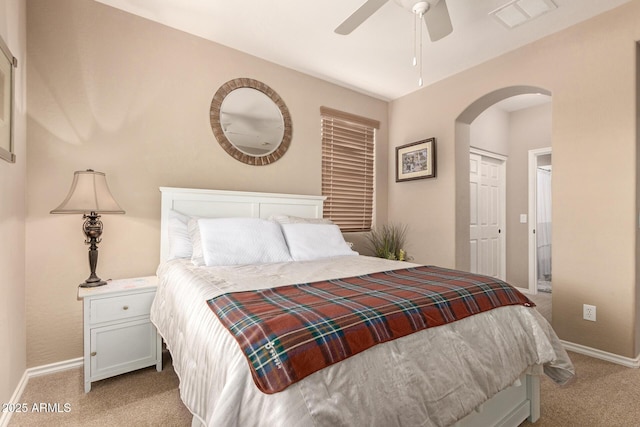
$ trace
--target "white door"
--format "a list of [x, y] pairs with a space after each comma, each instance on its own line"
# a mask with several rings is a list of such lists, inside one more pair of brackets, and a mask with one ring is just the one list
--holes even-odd
[[470, 236], [471, 272], [505, 279], [505, 262], [506, 258], [504, 221], [505, 213], [505, 160], [475, 153], [470, 153]]

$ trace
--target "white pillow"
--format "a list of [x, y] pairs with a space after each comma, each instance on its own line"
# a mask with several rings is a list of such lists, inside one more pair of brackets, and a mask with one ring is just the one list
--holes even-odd
[[190, 218], [187, 223], [188, 233], [189, 234], [192, 246], [192, 252], [191, 259], [193, 264], [197, 266], [203, 266], [205, 265], [203, 252], [201, 240], [200, 229], [198, 223], [198, 218]]
[[334, 224], [331, 220], [324, 218], [307, 218], [295, 216], [280, 214], [270, 215], [269, 219], [277, 222], [280, 224], [303, 223], [326, 224]]
[[346, 255], [359, 255], [357, 252], [353, 251], [345, 241], [343, 236], [338, 226], [333, 224], [290, 223], [292, 224], [281, 224], [286, 241], [292, 258], [297, 261], [311, 260]]
[[168, 214], [168, 227], [169, 249], [169, 255], [168, 259], [183, 258], [191, 258], [192, 254], [192, 245], [190, 236], [188, 230], [188, 216], [174, 210], [170, 210]]
[[253, 264], [281, 262], [292, 261], [279, 224], [275, 222], [257, 218], [216, 218], [206, 219], [202, 218], [197, 221], [199, 227], [204, 260], [206, 266]]

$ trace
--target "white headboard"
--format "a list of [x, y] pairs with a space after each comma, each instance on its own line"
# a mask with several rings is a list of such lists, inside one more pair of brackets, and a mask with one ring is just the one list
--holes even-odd
[[324, 196], [265, 193], [181, 188], [160, 187], [161, 195], [161, 243], [160, 262], [164, 261], [168, 257], [169, 251], [168, 224], [168, 214], [171, 209], [187, 215], [212, 218], [229, 217], [247, 217], [266, 218], [275, 214], [282, 214], [310, 218], [321, 218], [323, 214], [323, 206]]

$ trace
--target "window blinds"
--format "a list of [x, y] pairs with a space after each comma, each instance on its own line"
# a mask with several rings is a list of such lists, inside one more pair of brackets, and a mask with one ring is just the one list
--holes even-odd
[[338, 225], [342, 231], [367, 231], [371, 229], [373, 210], [374, 186], [374, 151], [375, 129], [379, 128], [380, 122], [321, 106], [322, 148], [322, 194], [326, 196], [323, 215]]

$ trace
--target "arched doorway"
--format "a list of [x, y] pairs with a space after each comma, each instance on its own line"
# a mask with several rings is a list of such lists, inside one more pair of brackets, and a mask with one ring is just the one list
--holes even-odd
[[[551, 94], [548, 90], [533, 86], [513, 86], [494, 91], [483, 96], [467, 107], [456, 119], [455, 130], [456, 200], [456, 267], [463, 270], [471, 270], [470, 227], [471, 213], [471, 198], [469, 181], [470, 169], [471, 124], [482, 114], [496, 104], [504, 100], [526, 94], [543, 94], [548, 98]], [[528, 287], [523, 282], [518, 285]], [[523, 275], [527, 276], [526, 267]]]

